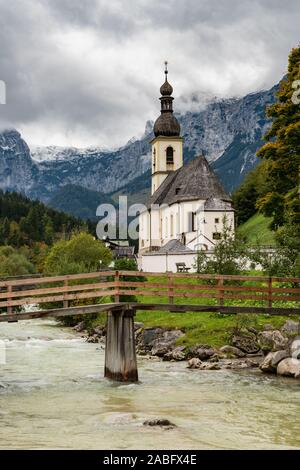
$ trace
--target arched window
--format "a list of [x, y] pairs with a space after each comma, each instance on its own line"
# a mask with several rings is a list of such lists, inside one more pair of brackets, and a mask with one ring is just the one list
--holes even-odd
[[168, 148], [167, 146], [166, 153], [166, 163], [169, 164], [173, 164], [174, 162], [174, 151], [173, 147], [169, 146]]
[[156, 150], [154, 147], [153, 154], [153, 169], [155, 169], [156, 165]]

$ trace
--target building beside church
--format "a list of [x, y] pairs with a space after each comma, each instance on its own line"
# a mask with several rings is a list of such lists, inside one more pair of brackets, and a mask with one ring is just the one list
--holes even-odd
[[173, 112], [173, 89], [168, 80], [168, 71], [166, 66], [164, 83], [160, 89], [161, 113], [154, 125], [154, 138], [150, 143], [152, 147], [152, 169], [151, 196], [146, 210], [141, 213], [139, 219], [139, 253], [141, 268], [145, 271], [176, 271], [176, 263], [183, 263], [192, 270], [198, 250], [204, 250], [211, 252], [220, 238], [223, 228], [224, 221], [234, 229], [234, 211], [231, 200], [220, 183], [204, 156], [199, 156], [183, 165], [183, 139], [180, 135], [180, 125]]

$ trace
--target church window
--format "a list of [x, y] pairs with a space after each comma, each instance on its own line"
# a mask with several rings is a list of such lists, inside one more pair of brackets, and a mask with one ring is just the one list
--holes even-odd
[[171, 214], [170, 219], [170, 237], [173, 237], [174, 233], [174, 228], [173, 224], [174, 224], [173, 218], [173, 214]]
[[153, 154], [153, 167], [155, 170], [156, 164], [156, 150], [154, 147]]
[[173, 164], [174, 162], [174, 151], [173, 147], [169, 146], [168, 148], [167, 146], [166, 153], [166, 163], [169, 164]]
[[219, 222], [219, 218], [215, 218], [215, 223], [218, 224]]
[[214, 232], [213, 235], [213, 239], [216, 240], [220, 240], [221, 238], [221, 233], [219, 232]]
[[189, 212], [189, 231], [195, 232], [196, 230], [196, 212]]

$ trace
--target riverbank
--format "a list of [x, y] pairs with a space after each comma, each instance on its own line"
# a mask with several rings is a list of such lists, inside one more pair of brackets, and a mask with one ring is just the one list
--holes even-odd
[[[175, 329], [159, 326], [147, 326], [148, 318], [146, 324], [142, 322], [135, 322], [136, 349], [138, 354], [150, 357], [157, 357], [165, 361], [188, 361], [188, 368], [207, 370], [260, 368], [263, 372], [271, 373], [300, 379], [300, 322], [260, 315], [252, 316], [240, 316], [213, 314], [205, 314], [201, 315], [202, 328], [212, 329], [206, 333], [207, 336], [215, 334], [211, 343], [199, 343], [195, 341], [191, 344], [191, 339], [186, 337], [186, 326], [191, 318], [188, 314], [182, 314], [180, 319], [184, 327]], [[86, 323], [82, 322], [76, 326], [75, 330], [83, 332], [88, 342], [104, 343], [106, 331], [105, 324], [102, 322], [85, 330]], [[195, 338], [204, 336], [201, 331], [194, 333]], [[196, 315], [192, 314], [193, 322]], [[172, 318], [167, 321], [172, 323]]]

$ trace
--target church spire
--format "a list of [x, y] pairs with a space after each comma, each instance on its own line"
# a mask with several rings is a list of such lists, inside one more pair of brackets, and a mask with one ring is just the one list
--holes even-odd
[[155, 136], [180, 136], [180, 126], [177, 120], [173, 114], [173, 102], [174, 98], [171, 96], [173, 92], [173, 88], [168, 81], [168, 63], [169, 62], [165, 61], [165, 81], [160, 89], [161, 97], [159, 98], [161, 102], [161, 114], [154, 124], [154, 132]]

